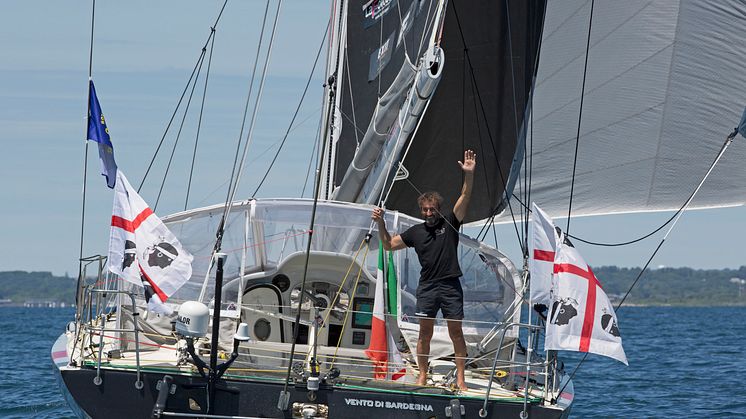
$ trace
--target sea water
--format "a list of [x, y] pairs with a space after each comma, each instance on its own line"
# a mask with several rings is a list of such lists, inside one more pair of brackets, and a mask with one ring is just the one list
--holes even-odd
[[[746, 334], [746, 307], [717, 307], [695, 308], [667, 307], [623, 307], [618, 313], [620, 329], [629, 363], [628, 367], [614, 360], [591, 354], [575, 373], [574, 383], [576, 395], [571, 416], [579, 418], [640, 418], [644, 417], [729, 418], [746, 417], [746, 351], [744, 341]], [[70, 309], [24, 308], [0, 307], [0, 368], [0, 418], [73, 418], [57, 386], [50, 357], [50, 347], [74, 315]], [[567, 370], [572, 372], [582, 356], [571, 353], [561, 353]]]

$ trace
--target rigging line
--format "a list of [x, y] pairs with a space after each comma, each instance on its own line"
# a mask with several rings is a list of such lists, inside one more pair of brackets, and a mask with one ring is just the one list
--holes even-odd
[[[363, 271], [363, 266], [367, 257], [370, 247], [368, 242], [368, 246], [365, 246], [365, 252], [363, 256], [363, 265], [358, 265], [359, 269], [354, 283], [352, 286], [352, 292], [349, 296], [349, 301], [350, 303], [355, 300], [356, 294], [358, 287], [359, 281]], [[336, 347], [330, 363], [329, 369], [332, 368], [338, 357], [338, 351], [341, 346], [343, 334], [341, 333], [337, 341]], [[350, 313], [355, 310], [350, 310], [350, 305], [348, 302], [348, 306], [341, 326], [343, 329], [348, 323]], [[365, 238], [364, 238], [354, 258], [353, 263], [357, 262], [357, 257], [361, 249], [366, 242]], [[338, 299], [343, 284], [341, 284], [336, 296]], [[343, 282], [346, 280], [352, 267], [352, 264], [347, 273]], [[330, 309], [327, 314], [327, 319], [332, 310]], [[316, 337], [317, 341], [321, 330], [319, 328], [319, 333]], [[340, 359], [344, 359], [346, 357], [340, 357]], [[341, 362], [336, 365], [342, 365]], [[323, 320], [326, 324], [326, 319]], [[333, 308], [334, 303], [331, 304]]]
[[498, 249], [499, 249], [498, 242], [495, 225], [494, 222], [494, 218], [493, 221], [491, 224], [491, 229], [493, 233], [493, 236], [495, 244], [495, 248]]
[[270, 38], [263, 66], [262, 73], [250, 124], [248, 133], [244, 144], [243, 153], [238, 169], [233, 187], [228, 205], [224, 214], [225, 219], [230, 209], [231, 204], [236, 193], [244, 168], [244, 164], [248, 151], [253, 139], [253, 133], [255, 126], [256, 118], [260, 105], [268, 68], [274, 43], [277, 25], [282, 5], [282, 0], [279, 0], [274, 19]]
[[349, 115], [342, 111], [342, 109], [338, 107], [334, 107], [335, 111], [338, 111], [342, 117], [343, 117], [349, 122], [353, 124], [356, 131], [356, 135], [357, 137], [357, 133], [364, 134], [366, 133], [357, 127], [355, 122]]
[[[320, 116], [322, 108], [318, 107], [319, 108], [314, 109], [303, 119], [299, 122], [293, 126], [289, 133], [291, 133], [297, 130], [313, 117], [317, 117], [319, 120], [318, 116]], [[273, 145], [278, 143], [276, 141]]]
[[651, 232], [645, 235], [635, 239], [624, 242], [612, 243], [593, 242], [593, 241], [583, 239], [579, 237], [573, 235], [567, 234], [571, 239], [579, 241], [589, 245], [607, 247], [616, 247], [628, 245], [636, 243], [648, 238], [663, 229], [667, 225], [673, 221], [683, 210], [685, 206], [682, 206], [665, 222], [657, 228]]
[[197, 70], [198, 66], [200, 66], [204, 56], [204, 51], [201, 51], [197, 61], [177, 103], [156, 149], [137, 190], [138, 194], [140, 192], [148, 176], [158, 154], [164, 142], [173, 121], [176, 116], [179, 109], [188, 89], [191, 84]]
[[[619, 310], [644, 273], [647, 269], [654, 258], [665, 242], [668, 236], [674, 228], [686, 209], [693, 200], [695, 196], [699, 191], [733, 140], [737, 132], [733, 132], [726, 139], [717, 155], [698, 185], [690, 195], [685, 203], [674, 216], [675, 220], [657, 246], [643, 267], [640, 271], [628, 290], [615, 308], [615, 312]], [[587, 357], [588, 352], [581, 360], [575, 368], [570, 378], [571, 379], [583, 363]], [[567, 383], [562, 388], [558, 394], [566, 387]]]
[[[251, 118], [248, 133], [244, 145], [240, 163], [238, 165], [236, 174], [222, 218], [219, 230], [223, 229], [225, 220], [229, 213], [243, 172], [248, 151], [253, 139], [253, 131], [255, 126], [256, 118], [260, 105], [268, 67], [274, 43], [277, 25], [282, 5], [282, 0], [279, 0], [275, 13], [272, 29], [263, 65], [262, 72]], [[215, 249], [219, 251], [222, 241], [222, 231], [219, 231]]]
[[[465, 127], [466, 124], [465, 119], [465, 115], [466, 99], [465, 95], [466, 87], [466, 81], [467, 65], [466, 60], [463, 60], [462, 67], [462, 80], [461, 111], [461, 132], [462, 134], [461, 139], [462, 145], [461, 149], [465, 151], [465, 136], [466, 132]], [[480, 147], [480, 152], [483, 156], [486, 155], [481, 148], [481, 132], [479, 132], [478, 138], [480, 139], [479, 143]], [[487, 196], [490, 197], [489, 188], [489, 182], [486, 181], [487, 176], [485, 176], [485, 182], [487, 186], [488, 191]], [[477, 122], [476, 124], [479, 131], [479, 122], [477, 117]], [[466, 54], [466, 49], [464, 46], [464, 54]], [[462, 184], [464, 177], [462, 172], [462, 174]]]
[[347, 80], [349, 91], [351, 105], [352, 115], [353, 129], [357, 146], [359, 149], [360, 141], [358, 131], [362, 132], [358, 127], [356, 120], [354, 100], [354, 96], [352, 90], [352, 85], [350, 73], [351, 73], [349, 64], [348, 55], [348, 50], [345, 44], [344, 53], [344, 65], [347, 70]]
[[428, 10], [426, 15], [422, 33], [417, 52], [417, 57], [420, 57], [422, 55], [422, 51], [425, 43], [426, 34], [430, 32], [429, 27], [434, 24], [436, 13], [433, 13], [433, 16], [431, 18], [430, 14], [432, 10], [433, 1], [428, 1]]
[[231, 192], [240, 153], [243, 134], [245, 127], [248, 110], [254, 85], [255, 77], [264, 36], [270, 2], [270, 0], [267, 0], [261, 26], [255, 57], [250, 80], [248, 93], [246, 99], [242, 121], [237, 141], [233, 164], [229, 181], [225, 204], [226, 209], [231, 199]]
[[492, 214], [491, 216], [487, 218], [477, 234], [477, 236], [478, 240], [483, 241], [486, 237], [486, 236], [489, 231], [490, 226], [494, 225], [494, 220], [496, 216], [496, 214]]
[[[698, 189], [691, 193], [687, 200], [668, 220], [651, 232], [638, 238], [623, 242], [611, 243], [596, 242], [588, 240], [566, 233], [568, 237], [586, 244], [597, 246], [612, 247], [616, 247], [628, 245], [636, 243], [648, 238], [661, 230], [680, 215], [689, 203]], [[715, 165], [720, 157], [718, 155], [713, 163], [713, 167]], [[525, 203], [523, 203], [516, 197], [515, 197], [524, 207], [528, 208]], [[706, 176], [710, 175], [708, 170], [708, 172]]]
[[[329, 304], [329, 309], [324, 317], [316, 335], [316, 339], [318, 339], [323, 328], [327, 327], [328, 319], [336, 304], [341, 303], [341, 294], [352, 269], [358, 261], [358, 257], [366, 242], [365, 236], [361, 241], [359, 246], [355, 253], [345, 274], [342, 278], [333, 299]], [[362, 261], [362, 265], [358, 263], [359, 268], [358, 277], [359, 280], [367, 254], [368, 249], [367, 248]], [[357, 288], [358, 281], [356, 279], [353, 290], [353, 295], [350, 300], [354, 299], [354, 292]], [[344, 329], [345, 324], [341, 325]], [[348, 303], [348, 309], [351, 307]]]
[[90, 80], [92, 77], [92, 64], [94, 45], [94, 35], [95, 13], [95, 0], [92, 0], [91, 26], [90, 38], [89, 57], [89, 71], [88, 75]]
[[[437, 46], [440, 46], [444, 29], [445, 23], [445, 16], [443, 16], [440, 21], [436, 43]], [[448, 0], [442, 0], [443, 4], [442, 11], [443, 14], [447, 9]]]
[[337, 16], [337, 39], [334, 66], [334, 70], [324, 87], [328, 86], [326, 91], [333, 100], [329, 101], [326, 118], [326, 124], [323, 128], [324, 135], [329, 135], [328, 150], [319, 149], [319, 153], [326, 153], [326, 171], [324, 175], [324, 199], [330, 199], [333, 195], [339, 173], [340, 154], [338, 148], [340, 139], [339, 135], [335, 136], [335, 130], [340, 133], [343, 126], [343, 121], [337, 121], [336, 111], [332, 113], [333, 109], [339, 111], [341, 115], [345, 116], [341, 109], [344, 98], [342, 94], [340, 71], [344, 72], [345, 66], [343, 61], [349, 42], [347, 21], [346, 17], [349, 11], [349, 1], [340, 5], [339, 12]]
[[[377, 102], [380, 101], [381, 96], [380, 91], [381, 93], [381, 87], [382, 71], [383, 69], [381, 65], [381, 55], [380, 55], [383, 44], [383, 36], [384, 16], [382, 15], [379, 22], [379, 47], [377, 53], [378, 53], [377, 68]], [[371, 4], [372, 8], [374, 9], [376, 4]]]
[[[538, 68], [540, 61], [542, 42], [544, 35], [544, 24], [546, 17], [546, 12], [547, 8], [544, 4], [541, 19], [538, 23], [540, 27], [537, 41], [530, 45], [537, 45], [534, 63], [532, 70], [532, 80], [530, 94], [529, 110], [530, 120], [530, 140], [529, 151], [527, 155], [527, 162], [528, 172], [528, 176], [526, 184], [526, 190], [525, 201], [527, 204], [531, 202], [531, 198], [533, 171], [533, 138], [534, 133], [533, 129], [534, 125], [534, 99], [538, 72]], [[530, 212], [527, 205], [527, 219]], [[528, 221], [526, 227], [528, 241]], [[537, 23], [534, 19], [531, 24]], [[532, 29], [531, 34], [536, 32]], [[528, 243], [525, 245], [528, 247]]]
[[[682, 205], [668, 220], [651, 232], [638, 238], [623, 242], [611, 243], [594, 242], [574, 235], [565, 233], [569, 237], [573, 239], [586, 244], [596, 246], [615, 247], [628, 245], [636, 243], [648, 238], [658, 232], [671, 222], [676, 216], [678, 214], [683, 210], [684, 206]], [[531, 214], [531, 210], [526, 203], [521, 200], [517, 195], [513, 194], [513, 198]]]
[[[479, 122], [479, 111], [477, 105], [476, 100], [472, 100], [474, 107], [474, 113], [476, 121], [477, 133], [477, 137], [479, 140], [479, 147], [481, 155], [485, 156], [489, 155], [485, 151], [482, 139], [483, 135], [481, 130], [481, 126]], [[490, 197], [492, 196], [491, 183], [487, 174], [486, 167], [481, 167], [485, 175], [485, 187], [487, 191], [487, 196]], [[486, 238], [486, 231], [484, 230], [488, 226], [484, 225], [478, 236], [483, 232]], [[472, 90], [473, 92], [476, 88], [472, 82]], [[464, 60], [464, 68], [466, 68], [466, 60]], [[487, 121], [485, 119], [485, 125], [487, 125]], [[491, 219], [494, 219], [494, 215], [492, 215]], [[465, 71], [464, 75], [467, 73]], [[464, 53], [466, 54], [466, 50]]]
[[[533, 68], [534, 76], [532, 77], [531, 96], [531, 109], [530, 113], [531, 117], [531, 141], [533, 141], [533, 94], [536, 84], [536, 78], [535, 74], [538, 70], [539, 59], [540, 57], [541, 44], [539, 41]], [[527, 213], [530, 213], [530, 209], [527, 204], [522, 201], [514, 192], [510, 196], [517, 201]], [[546, 9], [545, 7], [544, 9], [541, 21], [541, 30], [539, 36], [539, 40], [541, 40], [543, 36], [543, 29], [544, 31], [543, 23], [545, 19]], [[532, 170], [529, 170], [529, 177], [527, 189], [530, 197], [531, 183], [531, 174]], [[494, 220], [497, 214], [493, 214], [490, 218], [489, 216], [490, 221], [485, 224], [482, 229], [487, 228], [488, 223], [494, 223]], [[531, 142], [531, 158], [529, 161], [532, 166], [533, 142]], [[481, 230], [478, 236], [481, 235], [484, 230]], [[487, 231], [484, 232], [484, 237], [486, 237]], [[527, 198], [526, 201], [527, 203], [530, 198]]]
[[[397, 173], [403, 166], [403, 162], [406, 158], [413, 143], [416, 135], [422, 122], [431, 102], [431, 100], [428, 100], [423, 108], [421, 116], [418, 120], [414, 130], [409, 136], [410, 140], [404, 153], [398, 161]], [[395, 182], [396, 172], [391, 177], [391, 181], [387, 189], [387, 178], [385, 178], [379, 195], [379, 205], [383, 208], [393, 188]], [[393, 168], [395, 156], [392, 152], [386, 160], [387, 172], [390, 174]], [[398, 149], [400, 141], [402, 141], [402, 132], [403, 131], [399, 130], [394, 149]], [[405, 116], [409, 113], [411, 102], [407, 101], [404, 111]], [[397, 117], [397, 122], [400, 128], [403, 126], [401, 118]], [[425, 65], [424, 61], [419, 63], [421, 67]], [[413, 89], [417, 88], [414, 84], [412, 88]], [[403, 138], [404, 142], [408, 139]], [[415, 74], [417, 73], [417, 69], [415, 69]]]
[[[602, 34], [593, 42], [594, 48], [608, 38], [616, 33], [629, 22], [636, 18], [649, 6], [655, 2], [655, 0], [648, 0], [646, 4], [640, 7], [615, 26], [609, 27], [605, 27]], [[675, 41], [671, 40], [663, 48], [647, 53], [646, 58], [600, 84], [598, 84], [592, 89], [585, 93], [589, 94], [608, 84], [663, 52], [673, 47]], [[542, 79], [542, 85], [559, 75], [583, 55], [580, 55], [567, 57], [562, 65], [554, 69]], [[541, 121], [569, 104], [564, 104], [544, 114], [540, 119]], [[576, 17], [577, 12], [585, 6], [584, 2], [579, 8], [568, 15], [572, 18]], [[562, 24], [556, 26], [562, 29]], [[551, 34], [547, 39], [551, 38]]]
[[185, 86], [162, 136], [145, 173], [137, 189], [137, 193], [141, 190], [153, 165], [167, 134], [174, 119], [188, 88], [191, 83], [198, 65], [203, 57], [205, 48], [209, 43], [214, 34], [214, 28], [217, 28], [217, 25], [221, 18], [228, 0], [225, 0], [217, 17], [214, 24], [212, 25], [210, 33], [203, 47], [199, 57]]
[[566, 230], [565, 230], [569, 235], [572, 210], [572, 206], [574, 190], [574, 186], [576, 174], [577, 160], [579, 148], [579, 141], [581, 126], [583, 108], [588, 65], [588, 61], [592, 24], [593, 13], [595, 0], [591, 0], [591, 4], [589, 16], [589, 22], [587, 40], [584, 68], [578, 117], [576, 140], [573, 165], [568, 211]]
[[[401, 7], [397, 4], [397, 12], [399, 19], [399, 27], [402, 31], [399, 35], [403, 44], [404, 54], [404, 59], [411, 67], [415, 67], [415, 66], [410, 59], [407, 48], [406, 34], [404, 34], [403, 25], [403, 21], [401, 11]], [[411, 30], [414, 25], [412, 23], [409, 30]], [[412, 15], [411, 19], [414, 20], [414, 18]], [[398, 41], [397, 46], [398, 48]]]
[[[495, 156], [498, 155], [493, 142], [493, 138], [489, 127], [487, 115], [485, 111], [474, 72], [474, 68], [471, 61], [463, 31], [455, 4], [455, 2], [450, 2], [453, 6], [454, 14], [465, 51], [465, 57], [468, 62], [472, 82], [475, 86], [476, 98], [480, 106], [481, 112], [484, 119], [491, 147]], [[505, 200], [506, 200], [513, 222], [516, 233], [520, 241], [520, 236], [511, 203], [509, 197], [506, 196]], [[496, 159], [496, 164], [503, 188], [503, 195], [507, 195], [505, 189], [507, 188], [507, 183], [502, 172], [499, 159]], [[497, 209], [496, 207], [493, 212]]]
[[252, 195], [254, 197], [258, 194], [259, 190], [263, 184], [270, 172], [285, 143], [286, 140], [293, 127], [293, 123], [294, 123], [302, 105], [311, 82], [317, 66], [318, 61], [322, 51], [331, 22], [329, 19], [327, 26], [324, 30], [324, 34], [320, 45], [308, 79], [303, 92], [287, 130], [268, 168]]
[[[660, 242], [649, 258], [644, 266], [640, 271], [630, 287], [626, 293], [624, 297], [616, 307], [615, 312], [619, 310], [622, 304], [625, 300], [643, 274], [647, 269], [649, 265], [652, 261], [654, 257], [662, 246], [666, 238], [664, 237]], [[557, 394], [561, 394], [564, 390], [566, 386], [570, 383], [581, 366], [587, 358], [590, 352], [586, 352], [583, 357], [575, 367], [569, 377], [567, 381]]]
[[[487, 152], [485, 152], [484, 147], [482, 140], [483, 136], [481, 129], [481, 126], [479, 122], [479, 112], [477, 108], [476, 100], [473, 100], [472, 102], [474, 106], [474, 112], [476, 121], [477, 133], [477, 138], [479, 138], [479, 144], [480, 152], [483, 156], [487, 156]], [[487, 174], [486, 167], [481, 167], [485, 174], [485, 187], [487, 191], [487, 196], [490, 197], [492, 196], [491, 183]], [[488, 228], [486, 223], [478, 235], [478, 236], [484, 231], [483, 240], [486, 236], [487, 232], [483, 229]], [[476, 87], [472, 84], [472, 90], [475, 90]], [[493, 214], [490, 218], [494, 220], [495, 215]], [[487, 121], [485, 119], [485, 125], [487, 125]]]
[[[400, 35], [403, 45], [404, 53], [404, 57], [405, 63], [409, 65], [413, 69], [417, 68], [417, 61], [419, 54], [415, 56], [416, 58], [415, 62], [413, 62], [409, 53], [407, 46], [407, 42], [406, 37], [411, 34], [414, 42], [415, 36], [415, 32], [414, 31], [416, 16], [418, 13], [415, 12], [413, 16], [410, 16], [410, 25], [406, 35], [402, 32]], [[400, 28], [403, 28], [403, 22], [401, 14], [401, 8], [398, 8], [398, 11]], [[413, 46], [411, 42], [409, 46]], [[397, 46], [398, 48], [398, 41]]]
[[[651, 232], [638, 238], [623, 242], [611, 243], [594, 242], [565, 232], [566, 235], [574, 240], [590, 245], [597, 246], [614, 247], [623, 246], [636, 243], [648, 238], [658, 232], [671, 222], [675, 218], [677, 214], [683, 210], [683, 204], [668, 220]], [[517, 195], [513, 194], [513, 198], [530, 213], [532, 212], [528, 205], [520, 199]]]
[[[248, 164], [254, 163], [261, 159], [265, 154], [270, 152], [274, 148], [278, 146], [282, 143], [282, 139], [278, 139], [278, 140], [266, 146], [262, 151], [255, 154], [252, 159], [247, 162]], [[312, 118], [316, 116], [316, 112], [320, 111], [320, 108], [313, 111], [302, 120], [293, 126], [293, 127], [290, 131], [291, 133], [295, 131]]]
[[[532, 168], [533, 170], [533, 149], [534, 127], [534, 114], [533, 105], [534, 95], [532, 86], [532, 89], [529, 107], [530, 118], [529, 122], [530, 126], [530, 132], [528, 144], [528, 149], [525, 157], [524, 164], [524, 172], [525, 182], [524, 180], [525, 192], [525, 202], [527, 203], [531, 202], [531, 194], [533, 175]], [[528, 223], [529, 213], [527, 213], [526, 237], [528, 237], [529, 230]]]
[[[214, 49], [214, 43], [216, 35], [213, 35], [210, 47], [210, 51], [202, 96], [200, 111], [198, 121], [197, 132], [196, 134], [190, 171], [184, 207], [184, 211], [187, 211], [189, 197], [193, 175], [194, 168], [199, 137], [200, 134], [205, 102], [208, 83], [211, 66], [212, 57]], [[215, 28], [210, 29], [214, 32]]]
[[[392, 152], [386, 159], [386, 169], [382, 173], [389, 173], [384, 179], [379, 195], [379, 204], [382, 208], [386, 202], [395, 182], [396, 172], [391, 176], [391, 181], [387, 188], [388, 178], [394, 165], [395, 156]], [[410, 140], [403, 156], [398, 161], [397, 173], [400, 170], [412, 144], [421, 123], [424, 118], [420, 117], [414, 130], [409, 136]], [[402, 130], [399, 129], [394, 147], [394, 150], [398, 149], [401, 141], [407, 139], [402, 137]], [[407, 101], [405, 106], [403, 109], [403, 114], [406, 115], [410, 113], [411, 102]], [[422, 115], [425, 115], [431, 101], [429, 99], [423, 109]], [[397, 116], [396, 122], [399, 127], [403, 127], [402, 118]], [[374, 161], [367, 166], [369, 167], [373, 166]], [[424, 67], [424, 61], [419, 65]], [[416, 89], [415, 85], [410, 89]], [[415, 68], [415, 75], [417, 71]]]
[[[86, 137], [84, 141], [83, 176], [81, 215], [80, 243], [79, 250], [79, 269], [76, 287], [76, 306], [81, 308], [80, 295], [80, 286], [83, 279], [83, 265], [82, 261], [83, 257], [85, 217], [87, 182], [88, 141], [88, 125], [90, 121], [90, 109], [92, 70], [92, 64], [94, 44], [95, 3], [95, 0], [92, 0], [91, 27], [90, 37], [89, 58], [88, 90], [86, 120]], [[76, 315], [80, 311], [76, 308]], [[77, 316], [79, 321], [79, 313]]]
[[[265, 154], [270, 152], [274, 148], [278, 146], [282, 143], [282, 139], [279, 139], [273, 143], [268, 145], [260, 152], [253, 154], [253, 158], [246, 163], [250, 164], [255, 163], [261, 159]], [[317, 109], [311, 113], [307, 116], [301, 121], [296, 124], [290, 131], [291, 133], [299, 128], [306, 122], [313, 117], [316, 116], [316, 112], [321, 109]]]
[[[266, 24], [270, 0], [267, 1], [261, 27], [259, 41], [253, 69], [243, 117], [231, 174], [223, 213], [217, 228], [215, 243], [211, 255], [211, 259], [205, 274], [205, 278], [200, 292], [199, 301], [203, 300], [206, 294], [209, 275], [215, 261], [214, 256], [221, 248], [226, 219], [230, 211], [240, 175], [241, 170], [246, 154], [248, 144], [245, 145], [243, 154], [240, 165], [237, 161], [241, 146], [243, 132], [254, 82]], [[280, 0], [275, 17], [275, 26], [273, 26], [272, 37], [273, 38], [277, 20], [282, 0]], [[271, 39], [265, 60], [265, 70], [272, 44]], [[255, 113], [258, 106], [259, 98], [261, 94], [261, 89], [257, 96], [254, 109]], [[247, 144], [251, 135], [250, 133], [247, 137]], [[262, 78], [261, 87], [265, 73], [263, 73]]]
[[[313, 141], [313, 146], [311, 154], [311, 158], [309, 159], [309, 163], [306, 174], [305, 180], [303, 184], [303, 188], [300, 197], [303, 198], [310, 174], [310, 171], [318, 149], [317, 147], [319, 143], [318, 141]], [[320, 118], [317, 127], [315, 139], [318, 139], [321, 134], [321, 127], [322, 121]]]
[[[403, 163], [406, 159], [413, 143], [415, 137], [424, 118], [420, 117], [418, 121], [413, 132], [411, 133], [409, 143], [408, 141], [407, 147], [402, 156], [398, 162], [397, 173], [403, 167]], [[386, 184], [383, 185], [381, 195], [383, 198], [380, 204], [383, 208], [384, 203], [387, 202], [394, 185], [396, 181], [395, 178], [395, 173], [389, 185], [387, 190], [385, 196], [383, 196], [383, 192], [386, 188]], [[431, 102], [429, 99], [424, 108], [423, 107], [422, 115], [425, 115], [428, 109]], [[393, 154], [389, 159], [390, 165], [393, 169]], [[397, 143], [399, 140], [397, 138]]]
[[[453, 230], [459, 234], [459, 230], [454, 227], [443, 215], [437, 208], [436, 211], [441, 217], [446, 224]], [[412, 187], [416, 191], [418, 195], [422, 195], [422, 191], [407, 178], [403, 179], [406, 180]]]
[[[511, 19], [510, 10], [508, 0], [504, 0], [506, 13], [507, 33], [507, 37], [510, 60], [511, 78], [513, 109], [514, 128], [516, 141], [518, 141], [519, 136], [519, 132], [517, 111], [515, 71], [515, 64], [513, 58], [513, 53]], [[527, 219], [527, 215], [524, 220], [524, 212], [521, 207], [519, 215], [522, 225]], [[524, 242], [525, 236], [521, 237], [521, 242], [525, 244], [522, 246], [524, 251], [527, 251], [527, 246]], [[523, 234], [523, 227], [521, 231]], [[525, 147], [525, 140], [524, 145]]]
[[[311, 246], [313, 239], [313, 233], [319, 197], [321, 190], [321, 179], [324, 163], [323, 159], [324, 155], [323, 150], [326, 151], [329, 125], [327, 125], [322, 136], [322, 143], [319, 149], [319, 159], [316, 176], [314, 197], [311, 216], [307, 246], [305, 251], [306, 255], [303, 274], [300, 291], [301, 297], [305, 292], [309, 260], [310, 258]], [[282, 392], [281, 391], [280, 402], [287, 393], [293, 365], [293, 359], [299, 335], [302, 297], [298, 299], [298, 307], [294, 327], [293, 339], [289, 359], [287, 371]], [[328, 109], [333, 108], [334, 95], [329, 95]]]
[[194, 82], [191, 89], [183, 114], [179, 127], [163, 177], [157, 197], [152, 209], [155, 211], [158, 205], [173, 159], [185, 122], [191, 103], [198, 79], [200, 75], [202, 66], [204, 62], [205, 50], [203, 50], [201, 58]]
[[[528, 193], [529, 186], [528, 181], [528, 162], [529, 134], [528, 129], [524, 131], [525, 136], [523, 143], [523, 158], [522, 169], [518, 174], [519, 183], [521, 180], [521, 171], [523, 175], [522, 180], [521, 189], [523, 196], [525, 202], [529, 202]], [[531, 122], [526, 120], [526, 117], [532, 118], [533, 90], [533, 70], [531, 80], [532, 80], [529, 92], [529, 99], [526, 104], [527, 108], [524, 114], [524, 119], [522, 125], [524, 128]], [[527, 46], [533, 45], [531, 35], [535, 30], [535, 19], [530, 19], [525, 41]], [[524, 230], [523, 232], [525, 240], [524, 248], [528, 249], [529, 231], [529, 213], [526, 212], [523, 226]], [[533, 15], [529, 12], [529, 16]], [[527, 50], [531, 51], [528, 47]]]

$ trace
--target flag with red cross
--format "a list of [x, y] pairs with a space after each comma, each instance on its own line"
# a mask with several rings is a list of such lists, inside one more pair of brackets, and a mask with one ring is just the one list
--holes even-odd
[[551, 294], [551, 304], [546, 324], [545, 350], [567, 350], [593, 353], [610, 357], [627, 365], [627, 359], [623, 348], [616, 315], [612, 305], [598, 280], [592, 270], [566, 236], [562, 233], [562, 240], [555, 254]]
[[148, 304], [148, 310], [169, 315], [173, 310], [164, 303], [191, 277], [193, 256], [185, 249], [176, 237], [157, 216], [129, 183], [123, 173], [118, 169], [115, 188], [108, 257], [109, 270], [128, 282], [144, 287], [145, 298]]
[[530, 251], [529, 260], [530, 284], [530, 301], [532, 305], [542, 305], [548, 308], [551, 304], [550, 297], [551, 283], [553, 275], [553, 269], [555, 254], [559, 241], [559, 235], [550, 217], [533, 202], [529, 232]]

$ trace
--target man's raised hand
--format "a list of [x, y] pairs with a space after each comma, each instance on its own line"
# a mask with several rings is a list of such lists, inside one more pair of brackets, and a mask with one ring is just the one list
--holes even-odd
[[463, 162], [461, 161], [457, 161], [463, 171], [466, 173], [473, 173], [476, 165], [476, 159], [475, 161], [476, 154], [471, 150], [466, 150], [464, 153], [464, 158]]

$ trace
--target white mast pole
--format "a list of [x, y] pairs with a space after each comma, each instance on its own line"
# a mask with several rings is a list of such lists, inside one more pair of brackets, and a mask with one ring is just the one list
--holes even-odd
[[[326, 147], [322, 150], [323, 156], [321, 183], [321, 199], [329, 199], [334, 189], [334, 176], [336, 168], [335, 164], [337, 144], [341, 130], [341, 116], [339, 112], [341, 97], [338, 93], [340, 82], [344, 73], [344, 60], [346, 45], [346, 24], [347, 2], [342, 0], [335, 0], [332, 7], [331, 24], [329, 37], [330, 41], [327, 56], [327, 78], [322, 102], [323, 110], [321, 135], [331, 135]], [[324, 138], [318, 138], [317, 142], [324, 143]], [[335, 95], [332, 102], [328, 99], [330, 95]]]

